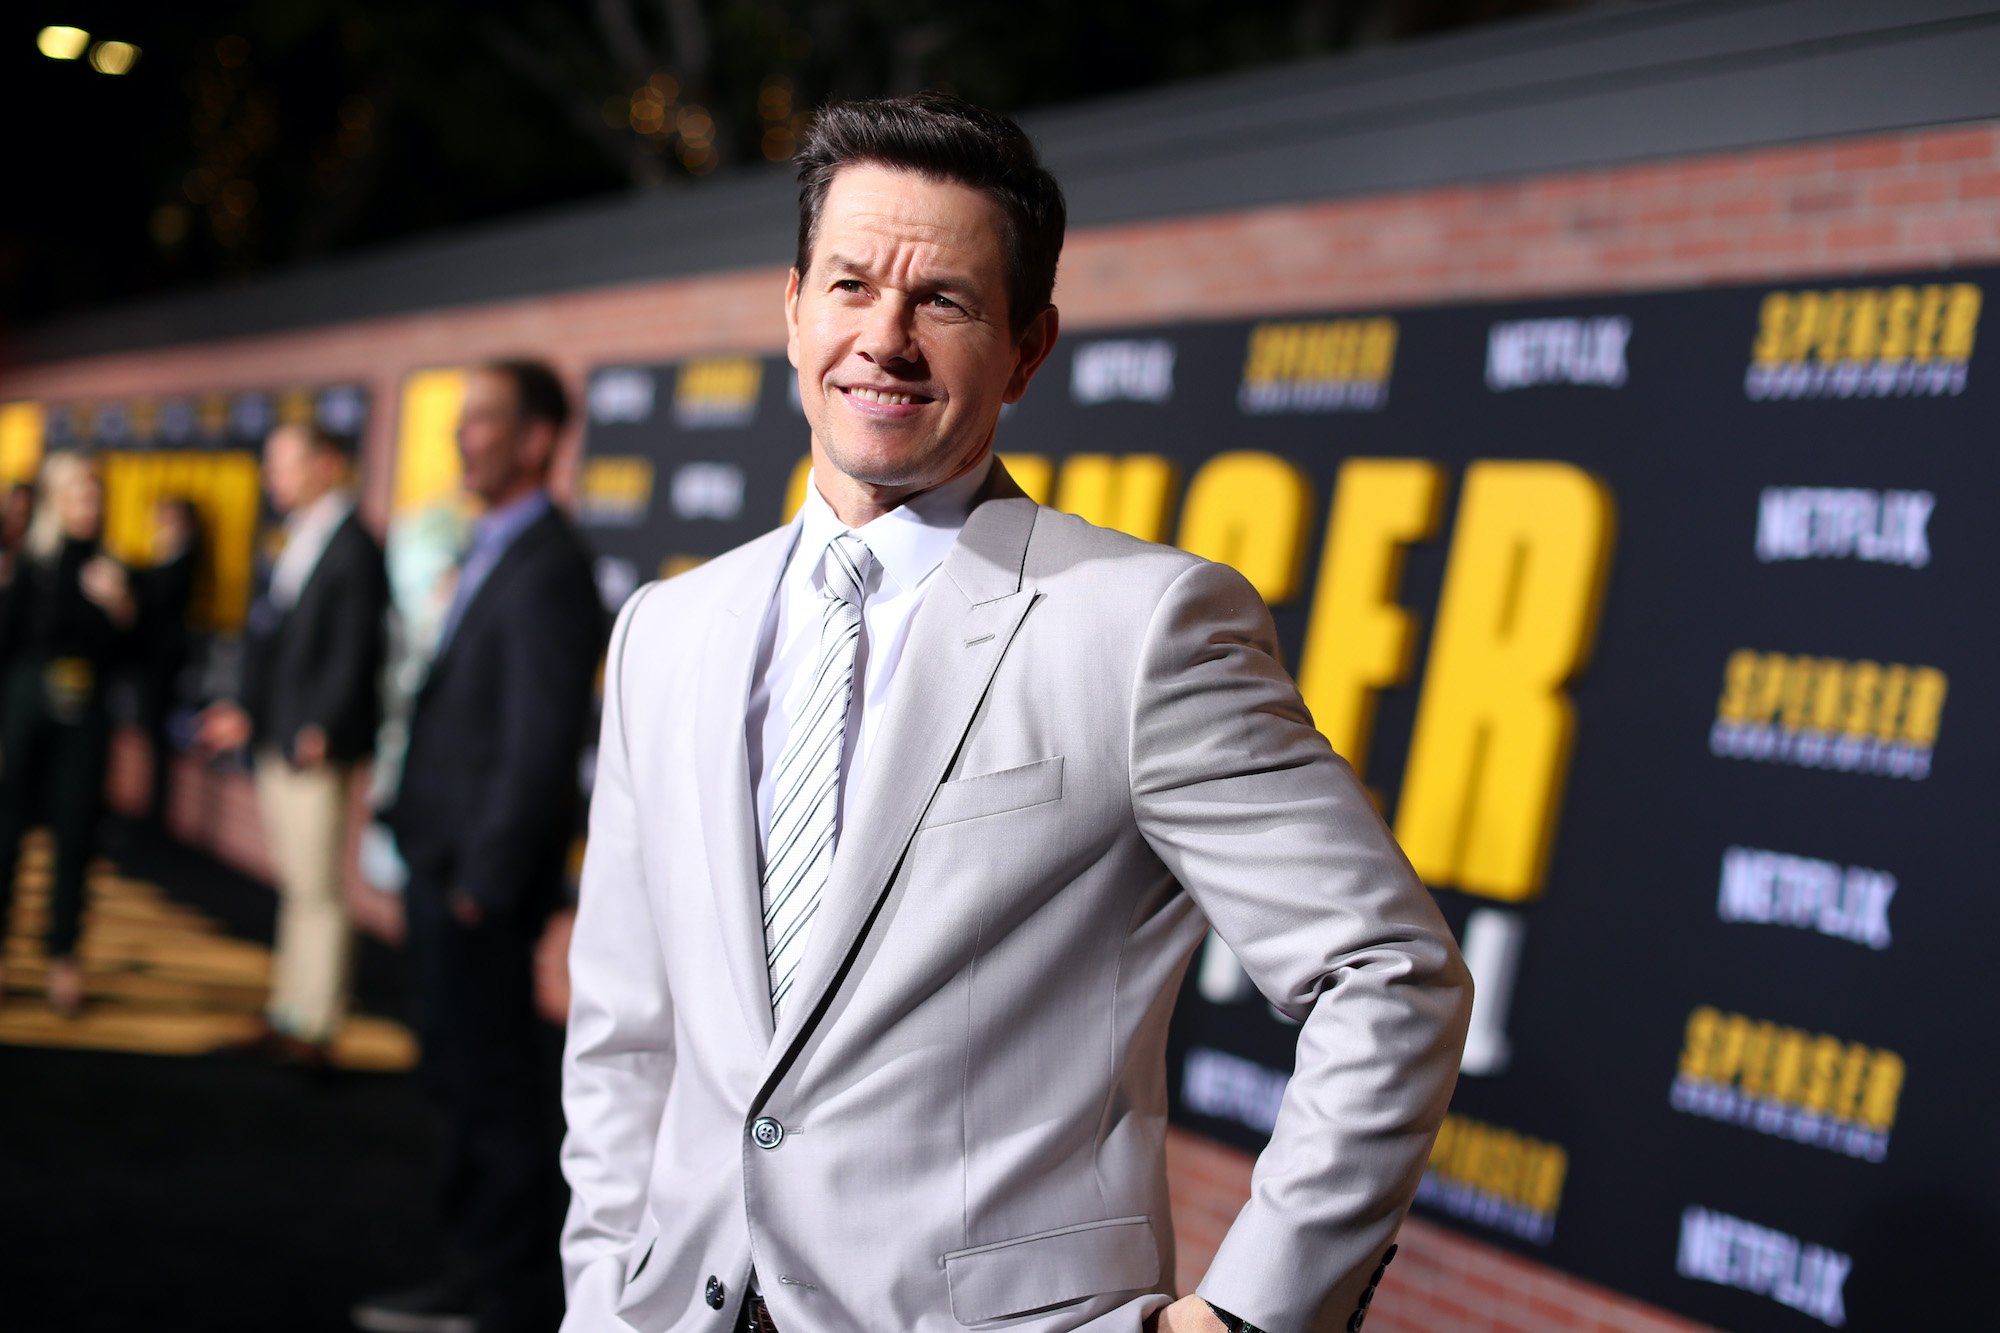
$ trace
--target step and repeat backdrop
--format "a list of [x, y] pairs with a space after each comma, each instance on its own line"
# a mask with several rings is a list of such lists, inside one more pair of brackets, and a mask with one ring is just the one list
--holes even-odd
[[[2000, 1158], [1990, 1124], [2000, 1067], [1970, 1047], [1991, 1007], [1976, 1000], [2000, 924], [1993, 691], [2000, 388], [1974, 353], [1993, 271], [1524, 304], [1380, 311], [1069, 334], [1000, 430], [999, 451], [1030, 494], [1099, 522], [1235, 563], [1262, 591], [1316, 721], [1359, 771], [1459, 935], [1480, 990], [1458, 1094], [1419, 1195], [1419, 1212], [1605, 1285], [1728, 1328], [1916, 1327], [1962, 1302], [2000, 1238]], [[592, 375], [578, 499], [608, 601], [775, 526], [802, 493], [806, 432], [784, 358], [747, 356], [603, 367]], [[1294, 1035], [1213, 940], [1189, 971], [1170, 1072], [1177, 1119], [1200, 1132], [1254, 1149], [1269, 1131], [1291, 1066]]]

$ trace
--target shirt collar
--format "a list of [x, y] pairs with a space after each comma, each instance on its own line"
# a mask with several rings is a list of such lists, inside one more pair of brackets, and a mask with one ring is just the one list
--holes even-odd
[[355, 495], [344, 488], [336, 488], [287, 516], [285, 522], [288, 534], [295, 535], [324, 528], [330, 529], [343, 520], [355, 505]]
[[[915, 589], [941, 564], [957, 540], [992, 467], [992, 456], [961, 477], [925, 491], [852, 532], [863, 541], [881, 568], [883, 581], [901, 592]], [[815, 481], [807, 487], [798, 550], [808, 558], [807, 575], [817, 581], [820, 556], [827, 544], [846, 529], [821, 495]]]
[[551, 502], [547, 490], [537, 489], [526, 495], [485, 513], [475, 522], [472, 546], [476, 548], [492, 545], [504, 546], [509, 544], [545, 512]]

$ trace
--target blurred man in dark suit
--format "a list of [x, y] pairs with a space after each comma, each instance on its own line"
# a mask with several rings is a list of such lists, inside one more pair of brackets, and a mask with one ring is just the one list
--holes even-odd
[[358, 518], [347, 451], [341, 441], [312, 425], [288, 425], [275, 430], [265, 445], [265, 490], [285, 522], [285, 543], [249, 616], [239, 699], [213, 705], [202, 715], [198, 739], [211, 751], [225, 751], [252, 743], [260, 810], [283, 892], [277, 935], [274, 985], [266, 1012], [267, 1030], [243, 1049], [283, 1062], [321, 1067], [347, 1007], [352, 931], [342, 899], [352, 770], [371, 753], [377, 723], [387, 587], [381, 548]]
[[554, 1049], [538, 1040], [533, 1002], [533, 948], [547, 915], [561, 902], [579, 802], [577, 773], [607, 628], [584, 544], [548, 496], [545, 481], [569, 405], [558, 377], [541, 363], [508, 360], [470, 374], [457, 435], [466, 489], [485, 505], [460, 568], [437, 655], [416, 703], [401, 784], [388, 818], [410, 872], [405, 907], [423, 1073], [450, 1126], [442, 1209], [451, 1257], [442, 1280], [426, 1288], [366, 1302], [354, 1311], [358, 1326], [380, 1330], [549, 1330], [561, 1316], [555, 1260], [559, 1199], [555, 1162]]

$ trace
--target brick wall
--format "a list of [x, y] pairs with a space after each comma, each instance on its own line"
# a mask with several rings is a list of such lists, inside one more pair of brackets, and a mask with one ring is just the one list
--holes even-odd
[[[1370, 197], [1234, 212], [1080, 232], [1070, 238], [1057, 297], [1069, 329], [1188, 319], [1623, 291], [1946, 267], [2000, 259], [2000, 123], [1983, 123]], [[408, 371], [526, 350], [546, 356], [577, 383], [600, 362], [665, 360], [701, 352], [780, 347], [782, 260], [768, 268], [430, 312], [206, 345], [166, 348], [15, 369], [0, 381], [0, 398], [70, 399], [341, 380], [367, 384], [377, 405], [366, 443], [371, 514], [386, 510], [398, 385]], [[1369, 1327], [1391, 1333], [1538, 1333], [1571, 1330], [1665, 1333], [1695, 1326], [1429, 1223], [1411, 1221]], [[1248, 1189], [1244, 1155], [1177, 1134], [1170, 1148], [1184, 1287], [1194, 1282]], [[244, 785], [188, 764], [175, 827], [258, 872], [266, 863]], [[122, 746], [115, 789], [129, 794], [146, 760], [141, 746]]]

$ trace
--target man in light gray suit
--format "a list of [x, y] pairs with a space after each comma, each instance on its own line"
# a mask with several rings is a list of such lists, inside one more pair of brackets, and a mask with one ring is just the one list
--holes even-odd
[[[1051, 291], [1064, 228], [1061, 193], [1013, 122], [940, 95], [827, 109], [802, 149], [800, 250], [784, 296], [790, 350], [812, 436], [813, 484], [795, 522], [630, 600], [614, 635], [572, 971], [564, 1164], [574, 1195], [562, 1245], [572, 1333], [758, 1329], [821, 1331], [1359, 1329], [1456, 1079], [1471, 985], [1445, 925], [1352, 774], [1316, 731], [1278, 656], [1266, 607], [1232, 569], [1085, 524], [1026, 500], [990, 452], [1001, 405], [1019, 399], [1058, 335]], [[1301, 1024], [1295, 1073], [1252, 1191], [1196, 1294], [1177, 1299], [1164, 1161], [1166, 1032], [1180, 977], [1211, 924], [1272, 1003]]]

